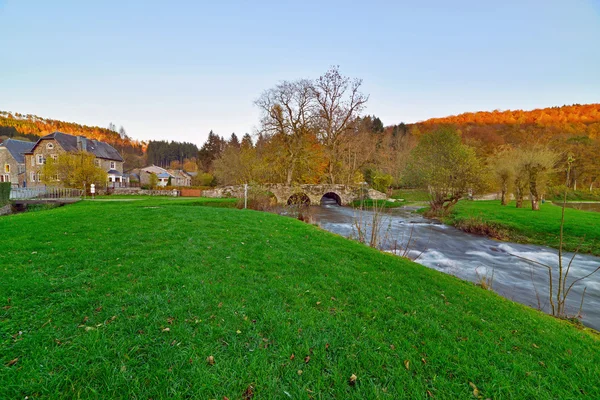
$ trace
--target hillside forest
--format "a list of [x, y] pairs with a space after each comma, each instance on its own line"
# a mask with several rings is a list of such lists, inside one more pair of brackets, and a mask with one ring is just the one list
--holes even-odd
[[[386, 125], [376, 116], [366, 114], [369, 96], [361, 92], [362, 80], [343, 76], [336, 66], [318, 78], [283, 81], [259, 95], [254, 104], [261, 112], [260, 128], [252, 134], [222, 136], [211, 131], [201, 148], [192, 143], [161, 140], [144, 142], [131, 139], [122, 126], [119, 130], [112, 122], [107, 128], [93, 127], [27, 115], [0, 111], [0, 140], [11, 137], [31, 141], [56, 130], [108, 142], [124, 155], [126, 170], [151, 164], [197, 172], [196, 185], [237, 184], [249, 182], [262, 183], [330, 183], [353, 184], [366, 182], [381, 190], [391, 187], [414, 187], [419, 185], [410, 169], [411, 156], [423, 136], [451, 129], [460, 139], [460, 143], [473, 151], [484, 182], [480, 187], [486, 191], [514, 190], [515, 179], [499, 179], [501, 167], [516, 164], [513, 151], [519, 151], [523, 154], [536, 150], [549, 152], [551, 163], [543, 168], [540, 190], [566, 183], [573, 189], [595, 190], [600, 176], [600, 164], [596, 158], [600, 151], [600, 104], [570, 105], [532, 110], [483, 111], [433, 119], [411, 124]], [[567, 160], [570, 166], [569, 181], [565, 181]]]

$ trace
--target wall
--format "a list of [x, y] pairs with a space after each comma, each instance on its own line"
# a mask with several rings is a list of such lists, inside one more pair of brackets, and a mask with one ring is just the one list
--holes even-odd
[[0, 146], [0, 175], [6, 175], [5, 168], [6, 164], [8, 164], [10, 168], [9, 179], [12, 184], [22, 186], [22, 178], [20, 183], [19, 181], [18, 164], [12, 156], [8, 149]]
[[[65, 153], [64, 149], [60, 146], [56, 140], [52, 139], [45, 139], [40, 141], [33, 151], [33, 155], [25, 155], [26, 178], [25, 179], [27, 183], [27, 187], [41, 187], [46, 185], [42, 182], [37, 181], [32, 183], [31, 176], [32, 172], [36, 174], [41, 173], [44, 165], [37, 163], [37, 156], [41, 154], [47, 159], [51, 158], [52, 154], [58, 156]], [[54, 149], [47, 149], [48, 142], [54, 145]], [[32, 159], [34, 163], [32, 166]]]

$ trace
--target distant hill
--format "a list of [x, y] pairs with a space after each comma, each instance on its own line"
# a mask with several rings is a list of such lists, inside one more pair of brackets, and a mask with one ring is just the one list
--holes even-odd
[[82, 125], [75, 123], [43, 118], [32, 114], [25, 115], [18, 113], [12, 113], [4, 111], [0, 111], [0, 136], [26, 138], [33, 141], [39, 138], [55, 131], [60, 131], [68, 134], [85, 136], [90, 139], [94, 139], [108, 143], [123, 152], [130, 153], [142, 153], [144, 144], [138, 141], [133, 140], [126, 136], [122, 137], [118, 132], [104, 128], [93, 126]]
[[118, 132], [105, 128], [93, 126], [82, 125], [75, 123], [43, 118], [38, 116], [29, 114], [25, 115], [18, 113], [12, 113], [4, 111], [0, 111], [0, 142], [4, 138], [17, 138], [23, 140], [37, 141], [41, 137], [53, 132], [58, 131], [73, 135], [78, 135], [108, 143], [120, 151], [125, 160], [125, 168], [131, 168], [143, 165], [144, 161], [144, 153], [146, 144], [129, 138], [125, 135], [121, 136]]
[[448, 117], [434, 118], [412, 124], [402, 124], [386, 127], [386, 131], [403, 134], [410, 133], [416, 136], [434, 130], [441, 125], [452, 125], [457, 127], [461, 132], [465, 142], [477, 148], [479, 154], [484, 156], [492, 153], [500, 146], [508, 145], [516, 146], [528, 143], [538, 143], [547, 144], [561, 153], [575, 144], [585, 142], [595, 149], [600, 147], [600, 103], [581, 105], [577, 104], [546, 108], [527, 111], [519, 110], [470, 112]]

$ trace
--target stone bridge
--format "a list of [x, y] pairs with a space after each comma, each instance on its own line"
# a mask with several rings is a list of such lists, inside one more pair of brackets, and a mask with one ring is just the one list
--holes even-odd
[[[334, 200], [340, 205], [347, 205], [363, 197], [376, 200], [383, 200], [387, 198], [385, 194], [376, 190], [358, 185], [324, 184], [302, 184], [290, 186], [283, 184], [265, 184], [257, 187], [273, 194], [277, 200], [277, 204], [296, 204], [319, 205], [323, 198], [329, 198]], [[244, 198], [244, 185], [237, 185], [235, 186], [227, 186], [203, 191], [203, 196], [219, 198], [228, 197]]]

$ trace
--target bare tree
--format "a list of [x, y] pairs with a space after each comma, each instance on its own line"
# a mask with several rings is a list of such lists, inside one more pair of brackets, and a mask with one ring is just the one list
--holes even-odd
[[315, 80], [312, 86], [312, 90], [317, 106], [318, 135], [325, 149], [328, 160], [327, 172], [329, 183], [335, 183], [335, 169], [341, 158], [340, 145], [341, 140], [353, 121], [360, 114], [369, 98], [359, 91], [363, 80], [346, 78], [340, 74], [338, 66], [334, 66], [322, 76]]
[[307, 136], [314, 131], [313, 112], [314, 103], [311, 82], [307, 80], [299, 80], [293, 82], [285, 81], [264, 92], [255, 103], [262, 111], [261, 128], [260, 132], [269, 137], [274, 137], [281, 141], [285, 150], [286, 185], [290, 185], [293, 181], [293, 174], [305, 148]]

